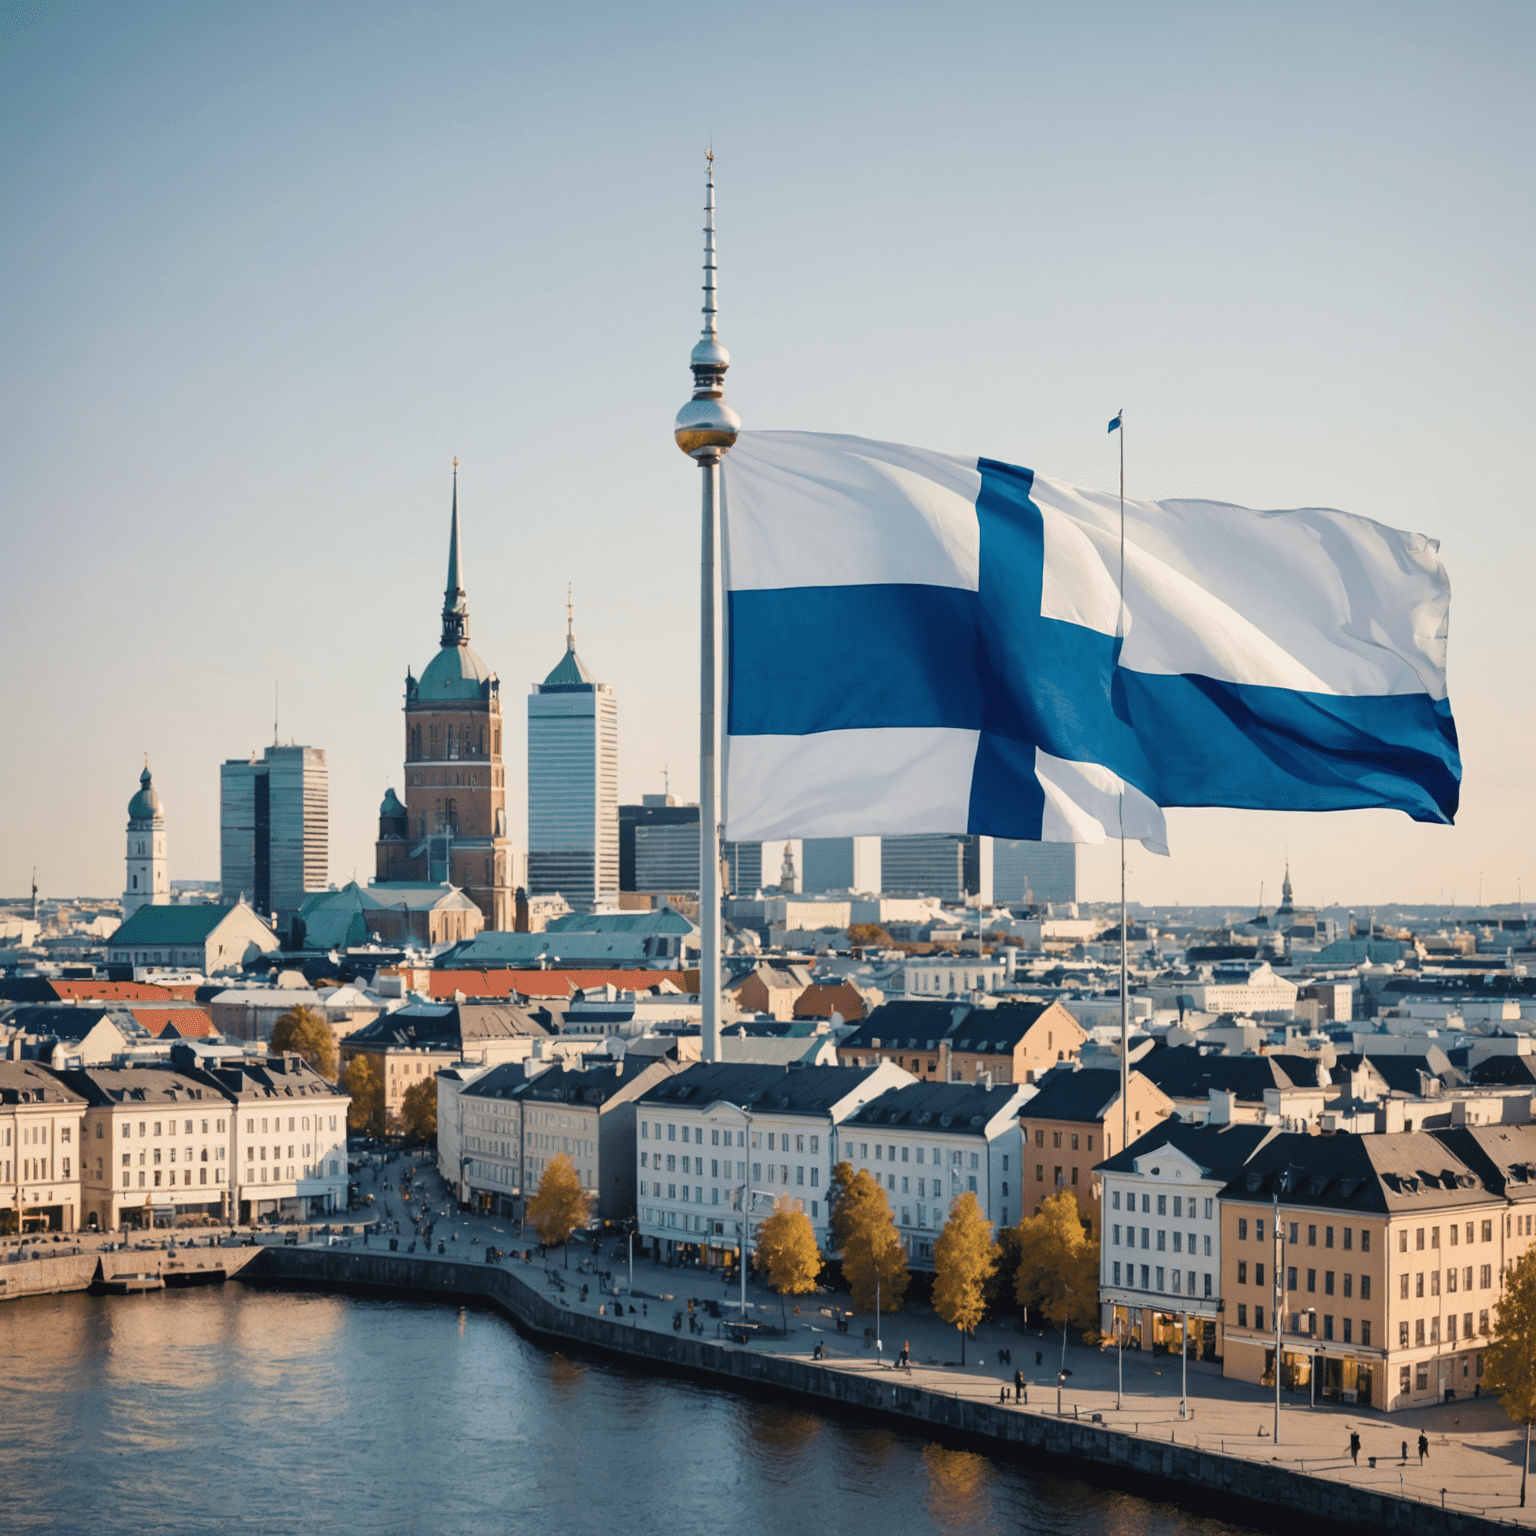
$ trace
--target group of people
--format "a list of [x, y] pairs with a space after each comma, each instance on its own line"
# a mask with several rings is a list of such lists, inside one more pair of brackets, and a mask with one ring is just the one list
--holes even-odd
[[[1362, 1442], [1358, 1430], [1351, 1430], [1349, 1442], [1349, 1451], [1353, 1464], [1357, 1465]], [[1417, 1444], [1419, 1463], [1422, 1466], [1429, 1452], [1429, 1443], [1426, 1432], [1421, 1431], [1418, 1437]], [[1401, 1462], [1406, 1465], [1409, 1454], [1409, 1444], [1404, 1439], [1401, 1443]]]

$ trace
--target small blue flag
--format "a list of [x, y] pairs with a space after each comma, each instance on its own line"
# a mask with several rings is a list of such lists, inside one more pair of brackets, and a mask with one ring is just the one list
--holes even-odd
[[1122, 412], [1109, 422], [1107, 430], [1110, 434], [1122, 426]]

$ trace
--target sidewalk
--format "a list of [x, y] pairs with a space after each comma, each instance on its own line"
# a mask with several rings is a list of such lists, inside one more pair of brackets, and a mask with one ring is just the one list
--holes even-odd
[[[1181, 1417], [1181, 1361], [1127, 1350], [1117, 1409], [1117, 1352], [1067, 1343], [1060, 1412], [1143, 1437], [1286, 1465], [1312, 1475], [1446, 1506], [1536, 1527], [1536, 1497], [1524, 1512], [1518, 1508], [1524, 1429], [1509, 1422], [1494, 1398], [1469, 1399], [1394, 1414], [1328, 1403], [1311, 1408], [1306, 1397], [1282, 1392], [1279, 1441], [1274, 1441], [1274, 1392], [1221, 1378], [1219, 1363], [1188, 1363], [1188, 1417]], [[996, 1404], [1006, 1383], [1011, 1404], [1014, 1369], [1023, 1370], [1029, 1401], [1017, 1411], [1055, 1415], [1063, 1347], [1060, 1333], [1020, 1332], [1014, 1323], [986, 1323], [965, 1346], [967, 1365], [961, 1368], [959, 1334], [927, 1309], [915, 1307], [882, 1317], [883, 1351], [865, 1348], [863, 1334], [875, 1318], [856, 1314], [843, 1335], [818, 1308], [850, 1306], [846, 1293], [801, 1297], [789, 1307], [790, 1335], [756, 1339], [742, 1349], [807, 1359], [818, 1342], [826, 1348], [825, 1368], [865, 1374], [891, 1370], [904, 1343], [911, 1347], [911, 1385], [934, 1392]], [[486, 1243], [509, 1251], [503, 1266], [539, 1294], [571, 1310], [612, 1313], [615, 1297], [598, 1286], [596, 1270], [610, 1271], [625, 1306], [625, 1324], [665, 1333], [692, 1299], [706, 1338], [726, 1341], [725, 1324], [739, 1314], [740, 1286], [707, 1271], [634, 1261], [634, 1300], [643, 1310], [631, 1315], [625, 1243], [604, 1239], [596, 1262], [585, 1245], [572, 1244], [568, 1271], [562, 1249], [540, 1261], [537, 1242], [503, 1220], [464, 1215], [437, 1193], [428, 1203], [446, 1259], [481, 1262]], [[780, 1300], [766, 1288], [748, 1282], [748, 1316], [775, 1329], [781, 1325]], [[1347, 1447], [1352, 1429], [1362, 1437], [1358, 1467], [1352, 1464]], [[1422, 1431], [1429, 1440], [1428, 1457], [1421, 1466], [1416, 1443]], [[562, 1293], [548, 1281], [545, 1266], [565, 1281]], [[402, 1219], [401, 1252], [409, 1247], [410, 1224]], [[707, 1301], [720, 1305], [722, 1319], [708, 1317]], [[998, 1362], [998, 1351], [1012, 1351], [1012, 1365]], [[531, 1247], [535, 1262], [524, 1264], [521, 1254]], [[441, 1189], [432, 1173], [428, 1191]]]

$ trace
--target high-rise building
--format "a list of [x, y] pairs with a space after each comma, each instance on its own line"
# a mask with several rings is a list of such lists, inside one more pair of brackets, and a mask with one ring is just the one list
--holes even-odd
[[733, 896], [752, 896], [762, 887], [762, 842], [727, 842], [722, 845], [726, 876], [726, 893]]
[[[162, 803], [152, 786], [152, 776], [146, 759], [138, 791], [129, 802], [126, 844], [126, 869], [122, 914], [125, 922], [143, 905], [168, 905], [171, 900], [166, 849], [165, 823]], [[36, 905], [36, 888], [34, 875], [33, 900]]]
[[[686, 882], [671, 888], [680, 893], [698, 891], [699, 829], [699, 809], [697, 804], [680, 804], [672, 794], [643, 794], [641, 804], [619, 805], [618, 810], [619, 840], [619, 890], [629, 892], [654, 891], [664, 889], [646, 882], [640, 868], [638, 852], [643, 837], [648, 844], [653, 835], [665, 829], [667, 845], [684, 852], [690, 838], [693, 852]], [[655, 846], [658, 851], [663, 844], [656, 842]]]
[[802, 841], [802, 891], [807, 894], [844, 891], [878, 893], [882, 888], [881, 873], [881, 840], [877, 837], [849, 837], [845, 838], [807, 838]]
[[467, 596], [463, 588], [455, 460], [448, 567], [439, 651], [418, 680], [406, 672], [404, 802], [390, 790], [381, 806], [376, 861], [376, 883], [453, 884], [479, 906], [487, 929], [510, 931], [514, 924], [515, 854], [507, 838], [502, 743], [503, 722], [497, 677], [470, 647]]
[[619, 848], [617, 706], [612, 687], [597, 682], [576, 654], [570, 605], [565, 654], [528, 698], [528, 891], [534, 895], [558, 892], [577, 910], [614, 902], [620, 889]]
[[242, 899], [259, 912], [285, 918], [297, 912], [308, 894], [328, 888], [328, 766], [323, 749], [296, 745], [272, 745], [258, 758], [254, 751], [245, 759], [230, 759], [221, 765], [220, 868], [221, 903], [230, 906]]
[[997, 838], [993, 842], [993, 898], [1000, 903], [1069, 903], [1077, 900], [1077, 845], [1070, 843], [1048, 843]]
[[892, 894], [924, 894], [958, 902], [970, 894], [988, 903], [993, 899], [992, 839], [986, 836], [953, 834], [917, 834], [882, 838], [881, 845], [881, 889]]

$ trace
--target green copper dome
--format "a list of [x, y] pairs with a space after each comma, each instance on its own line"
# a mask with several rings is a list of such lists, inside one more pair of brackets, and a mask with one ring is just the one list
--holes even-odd
[[418, 684], [418, 698], [423, 702], [483, 699], [494, 675], [481, 658], [466, 644], [443, 647], [425, 669]]
[[162, 803], [153, 788], [151, 772], [146, 765], [141, 775], [141, 788], [131, 799], [128, 806], [128, 813], [130, 820], [151, 820], [160, 815], [162, 811]]

